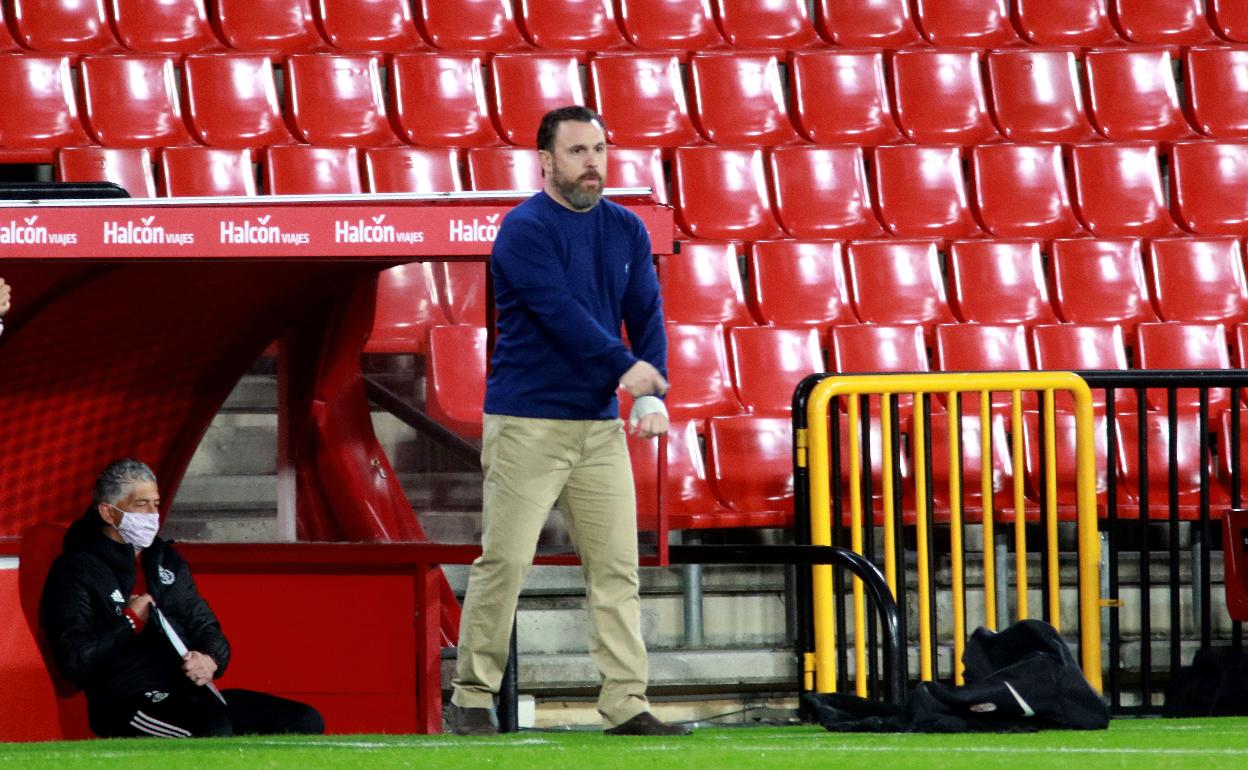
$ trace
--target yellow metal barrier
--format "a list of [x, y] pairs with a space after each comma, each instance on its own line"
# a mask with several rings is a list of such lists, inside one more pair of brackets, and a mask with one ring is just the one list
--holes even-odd
[[[833, 398], [845, 397], [848, 427], [850, 525], [851, 549], [862, 554], [864, 526], [873, 526], [862, 495], [861, 414], [874, 394], [880, 401], [885, 578], [896, 596], [900, 566], [895, 559], [894, 492], [903, 481], [894, 477], [894, 454], [902, 450], [891, 439], [891, 394], [913, 394], [915, 402], [912, 437], [917, 565], [920, 679], [933, 679], [934, 657], [931, 610], [934, 601], [927, 484], [929, 435], [920, 407], [930, 395], [943, 394], [948, 404], [949, 433], [950, 565], [952, 578], [955, 681], [962, 684], [962, 653], [967, 635], [965, 597], [962, 489], [962, 434], [952, 427], [962, 412], [964, 394], [978, 394], [980, 437], [985, 626], [997, 628], [996, 588], [1003, 578], [993, 555], [995, 540], [991, 393], [1008, 391], [1012, 398], [1010, 414], [1014, 541], [1017, 554], [1014, 567], [1017, 619], [1029, 618], [1025, 522], [1023, 422], [1023, 391], [1043, 391], [1042, 422], [1045, 468], [1044, 489], [1047, 574], [1048, 621], [1060, 630], [1060, 588], [1054, 402], [1054, 391], [1070, 392], [1074, 398], [1076, 427], [1078, 579], [1081, 661], [1085, 676], [1099, 692], [1102, 686], [1099, 599], [1099, 540], [1097, 530], [1092, 404], [1089, 388], [1077, 375], [1064, 372], [1024, 372], [1016, 373], [943, 373], [904, 375], [858, 375], [829, 377], [816, 384], [807, 401], [807, 435], [798, 434], [798, 462], [808, 466], [812, 544], [832, 545], [831, 473], [829, 429], [829, 406]], [[807, 676], [818, 693], [836, 690], [836, 623], [831, 565], [812, 567], [815, 639], [813, 660], [807, 659]], [[855, 577], [853, 595], [855, 690], [861, 697], [867, 695], [866, 611], [862, 583]]]

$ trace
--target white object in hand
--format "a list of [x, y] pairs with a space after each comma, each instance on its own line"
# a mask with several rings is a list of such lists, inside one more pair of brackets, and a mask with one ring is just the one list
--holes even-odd
[[631, 429], [636, 429], [641, 419], [649, 414], [660, 413], [666, 416], [667, 410], [664, 402], [657, 397], [648, 395], [639, 397], [635, 400], [629, 415], [629, 424]]

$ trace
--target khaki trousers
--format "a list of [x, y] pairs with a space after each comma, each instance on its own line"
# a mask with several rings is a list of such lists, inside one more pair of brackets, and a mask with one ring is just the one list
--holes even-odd
[[519, 592], [531, 568], [538, 538], [551, 508], [559, 502], [584, 572], [591, 629], [590, 654], [603, 680], [597, 708], [609, 726], [619, 725], [649, 708], [645, 695], [648, 678], [648, 661], [640, 631], [635, 494], [623, 425], [620, 420], [554, 420], [485, 414], [484, 418], [482, 460], [484, 475], [482, 555], [472, 565], [461, 620], [457, 670], [452, 701], [463, 708], [491, 707], [502, 680]]

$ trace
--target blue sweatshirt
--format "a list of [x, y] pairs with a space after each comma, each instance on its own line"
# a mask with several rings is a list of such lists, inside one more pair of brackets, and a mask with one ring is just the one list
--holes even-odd
[[[540, 418], [585, 420], [618, 418], [616, 391], [619, 379], [638, 359], [648, 361], [666, 377], [666, 343], [660, 295], [648, 234], [640, 217], [605, 198], [587, 212], [571, 211], [541, 191], [508, 213], [494, 242], [491, 263], [497, 313], [497, 335], [483, 410], [490, 414]], [[632, 350], [620, 338], [621, 321], [625, 325]]]

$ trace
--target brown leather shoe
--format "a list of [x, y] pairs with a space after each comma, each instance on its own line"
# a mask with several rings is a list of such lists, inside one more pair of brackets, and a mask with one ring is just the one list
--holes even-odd
[[613, 735], [660, 736], [681, 736], [690, 735], [692, 731], [684, 725], [668, 724], [658, 719], [650, 712], [646, 711], [617, 726], [603, 730], [604, 734]]
[[455, 735], [466, 736], [496, 736], [499, 732], [493, 709], [485, 708], [467, 708], [451, 703], [447, 710], [447, 721], [451, 730]]

